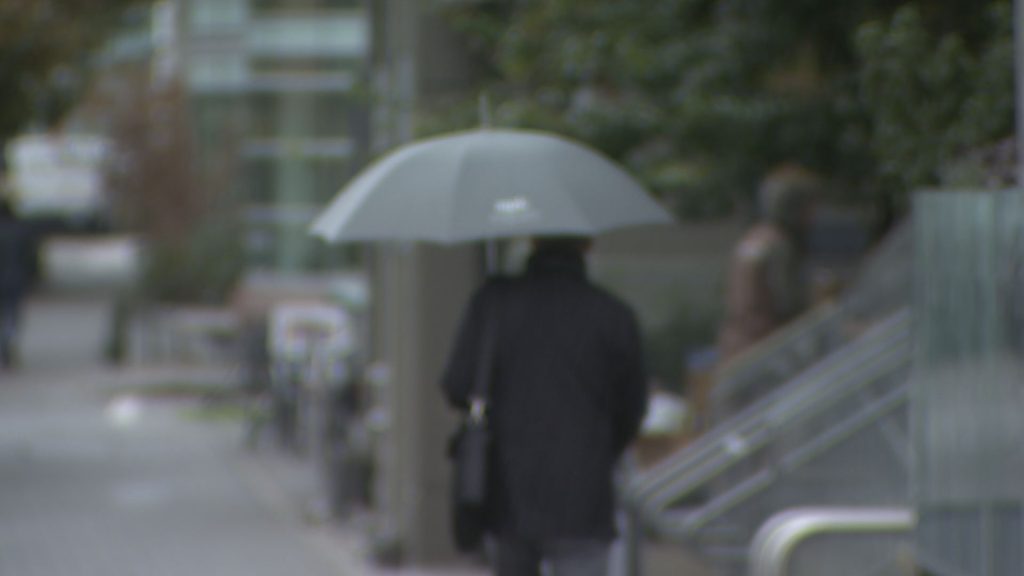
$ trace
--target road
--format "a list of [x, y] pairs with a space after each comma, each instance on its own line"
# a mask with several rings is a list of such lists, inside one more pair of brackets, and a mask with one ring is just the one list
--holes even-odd
[[18, 372], [0, 374], [0, 576], [161, 576], [165, 575], [272, 576], [291, 574], [330, 576], [361, 574], [365, 571], [350, 545], [306, 524], [291, 504], [294, 495], [277, 483], [265, 459], [242, 450], [237, 422], [196, 419], [194, 407], [181, 401], [153, 400], [131, 392], [143, 384], [176, 377], [173, 370], [155, 374], [144, 371], [124, 372], [107, 369], [99, 361], [106, 325], [106, 304], [101, 298], [49, 298], [32, 301], [25, 317], [22, 367]]

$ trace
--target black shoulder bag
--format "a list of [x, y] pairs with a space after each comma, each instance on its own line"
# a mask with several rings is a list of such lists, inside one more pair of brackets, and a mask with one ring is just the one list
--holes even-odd
[[453, 530], [456, 546], [460, 551], [468, 553], [478, 551], [487, 531], [489, 470], [490, 449], [492, 440], [488, 418], [491, 384], [494, 372], [496, 337], [494, 306], [485, 309], [482, 351], [469, 401], [469, 409], [452, 443], [453, 473]]

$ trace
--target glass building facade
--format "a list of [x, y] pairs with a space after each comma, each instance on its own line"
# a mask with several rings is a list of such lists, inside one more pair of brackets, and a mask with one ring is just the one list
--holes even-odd
[[249, 268], [299, 272], [329, 268], [346, 263], [346, 252], [317, 243], [307, 235], [308, 224], [358, 167], [365, 151], [364, 104], [355, 94], [364, 74], [369, 46], [367, 15], [361, 0], [179, 0], [182, 66], [196, 128], [200, 160], [208, 170], [230, 165], [232, 192], [241, 209]]

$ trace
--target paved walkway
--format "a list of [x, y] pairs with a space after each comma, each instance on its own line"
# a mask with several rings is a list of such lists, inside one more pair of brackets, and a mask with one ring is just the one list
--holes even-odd
[[[483, 576], [482, 569], [387, 570], [368, 565], [362, 531], [355, 526], [313, 525], [302, 514], [317, 492], [315, 477], [308, 464], [271, 448], [253, 453], [244, 449], [239, 421], [196, 418], [195, 402], [152, 398], [138, 392], [149, 386], [189, 382], [206, 385], [229, 382], [230, 370], [175, 368], [114, 370], [100, 363], [107, 330], [107, 303], [98, 296], [72, 298], [67, 295], [35, 299], [28, 308], [23, 327], [22, 367], [15, 373], [0, 373], [0, 576]], [[655, 549], [647, 559], [649, 575], [667, 574], [707, 574], [675, 549]]]
[[0, 374], [0, 576], [285, 576], [350, 576], [387, 573], [366, 566], [358, 535], [351, 529], [306, 525], [301, 516], [301, 500], [311, 487], [300, 469], [278, 456], [246, 452], [242, 446], [239, 422], [195, 418], [193, 406], [182, 401], [154, 400], [125, 392], [141, 385], [197, 375], [173, 371], [114, 371], [100, 365], [105, 318], [102, 300], [37, 300], [26, 315], [23, 368], [17, 373]]
[[245, 472], [252, 466], [239, 446], [237, 424], [206, 422], [187, 417], [188, 411], [181, 403], [155, 402], [115, 394], [115, 389], [136, 385], [146, 374], [113, 372], [99, 366], [105, 316], [102, 301], [36, 301], [26, 316], [23, 367], [16, 375], [4, 374], [0, 383], [0, 574], [15, 576], [151, 576], [197, 574], [249, 576], [295, 574], [318, 576], [356, 574], [319, 549], [296, 518], [282, 516], [267, 504], [266, 489], [258, 490]]
[[98, 391], [103, 374], [88, 374], [45, 383], [46, 390], [7, 387], [0, 399], [0, 574], [15, 576], [98, 576], [131, 575], [148, 576], [198, 574], [252, 576], [294, 574], [322, 575], [355, 574], [332, 564], [326, 555], [317, 554], [296, 520], [275, 514], [254, 490], [236, 456], [239, 450], [236, 430], [223, 425], [201, 424], [182, 418], [180, 408], [121, 398], [109, 402]]

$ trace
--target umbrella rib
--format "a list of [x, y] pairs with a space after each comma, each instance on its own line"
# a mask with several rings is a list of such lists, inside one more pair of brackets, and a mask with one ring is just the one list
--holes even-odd
[[460, 190], [459, 185], [462, 180], [466, 167], [469, 147], [464, 143], [460, 148], [456, 166], [453, 177], [454, 180], [450, 189], [454, 197], [448, 206], [448, 220], [447, 225], [448, 237], [444, 240], [451, 242], [456, 235], [457, 213], [457, 208], [459, 203], [459, 199], [457, 191]]
[[410, 143], [381, 158], [350, 181], [311, 226], [311, 232], [331, 242], [389, 239], [411, 239], [447, 244], [520, 235], [564, 233], [596, 234], [602, 231], [645, 223], [672, 223], [672, 217], [643, 188], [624, 168], [583, 145], [558, 136], [526, 131], [492, 130], [484, 132], [472, 131]]

